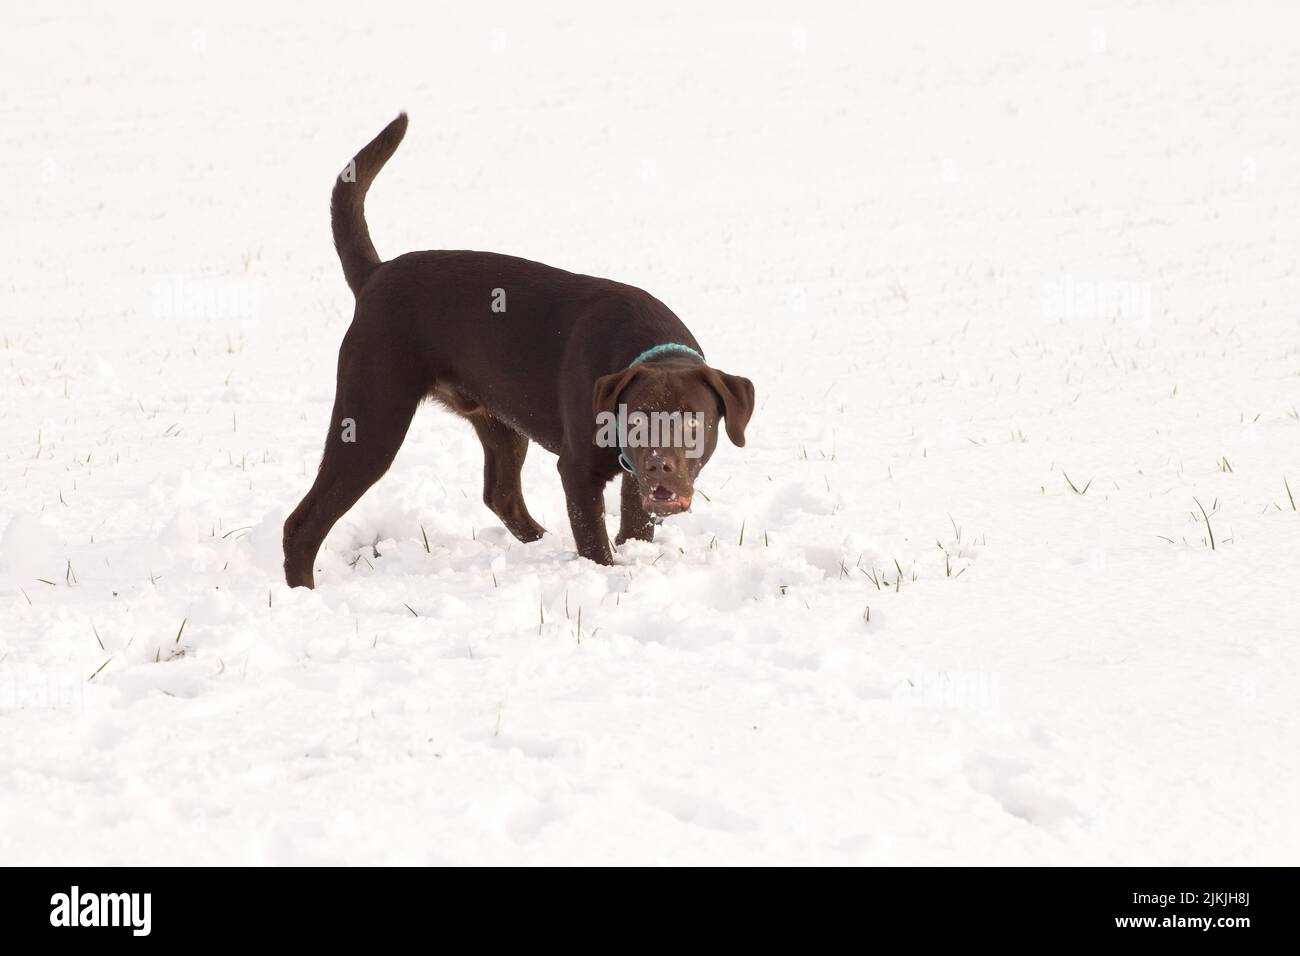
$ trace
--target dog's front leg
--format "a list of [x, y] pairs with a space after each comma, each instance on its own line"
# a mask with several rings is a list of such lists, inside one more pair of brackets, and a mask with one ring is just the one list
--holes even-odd
[[637, 480], [630, 474], [623, 474], [621, 488], [621, 507], [620, 528], [615, 540], [619, 546], [628, 540], [654, 541], [654, 521], [645, 509]]
[[585, 462], [577, 465], [561, 460], [558, 467], [567, 501], [567, 508], [575, 541], [579, 555], [600, 564], [613, 565], [613, 554], [604, 522], [604, 507], [603, 492], [609, 478], [593, 474]]

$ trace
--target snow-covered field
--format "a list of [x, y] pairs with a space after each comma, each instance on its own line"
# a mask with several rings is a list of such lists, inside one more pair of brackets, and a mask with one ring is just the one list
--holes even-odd
[[[231, 3], [198, 7], [152, 2], [8, 4], [0, 31], [0, 429], [0, 863], [1295, 863], [1300, 849], [1300, 511], [1300, 350], [1300, 9], [1283, 3], [927, 4], [479, 4]], [[534, 446], [524, 472], [530, 509], [554, 534], [531, 546], [517, 544], [480, 502], [481, 450], [470, 428], [432, 406], [421, 411], [394, 467], [326, 540], [314, 593], [283, 585], [279, 527], [310, 484], [328, 420], [336, 352], [352, 307], [328, 233], [331, 178], [401, 108], [411, 112], [411, 133], [370, 194], [368, 217], [381, 256], [422, 248], [490, 248], [644, 286], [684, 317], [716, 366], [754, 380], [760, 403], [743, 450], [723, 444], [698, 484], [708, 499], [606, 568], [575, 558], [554, 458]]]

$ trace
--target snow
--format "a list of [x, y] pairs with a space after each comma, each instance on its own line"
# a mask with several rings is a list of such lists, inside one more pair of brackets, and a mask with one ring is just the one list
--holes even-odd
[[[1297, 7], [1199, 3], [997, 4], [983, 12], [936, 3], [669, 5], [620, 12], [595, 2], [487, 7], [220, 4], [195, 17], [153, 0], [101, 10], [60, 1], [7, 10], [0, 50], [0, 219], [0, 428], [0, 862], [17, 863], [714, 863], [1279, 864], [1300, 853], [1299, 597], [1300, 473], [1300, 69]], [[328, 537], [313, 592], [284, 587], [278, 533], [318, 463], [350, 298], [329, 240], [328, 191], [336, 170], [402, 108], [412, 128], [367, 203], [380, 254], [439, 247], [498, 250], [647, 287], [686, 320], [716, 366], [754, 380], [760, 401], [743, 450], [724, 443], [698, 483], [708, 499], [606, 568], [575, 558], [554, 459], [534, 445], [524, 471], [529, 508], [553, 534], [525, 547], [480, 503], [481, 453], [470, 428], [432, 407], [422, 410], [393, 468]]]

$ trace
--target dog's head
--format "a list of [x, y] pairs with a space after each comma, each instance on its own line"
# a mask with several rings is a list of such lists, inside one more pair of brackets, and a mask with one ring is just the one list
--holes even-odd
[[598, 419], [619, 421], [620, 447], [638, 483], [644, 507], [651, 514], [660, 516], [681, 513], [692, 505], [694, 479], [717, 447], [719, 422], [723, 422], [729, 439], [737, 446], [745, 445], [745, 429], [753, 413], [755, 391], [751, 381], [704, 365], [642, 363], [596, 380], [592, 405]]

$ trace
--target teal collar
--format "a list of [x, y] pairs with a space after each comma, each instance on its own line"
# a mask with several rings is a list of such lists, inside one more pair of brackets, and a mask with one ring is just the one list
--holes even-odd
[[676, 343], [665, 343], [653, 347], [641, 353], [629, 364], [629, 368], [650, 359], [668, 353], [678, 352], [688, 354], [703, 362], [704, 358], [700, 352], [690, 347]]
[[[670, 353], [683, 353], [694, 357], [703, 363], [704, 359], [703, 355], [695, 349], [678, 343], [663, 343], [646, 350], [639, 355], [629, 364], [628, 369], [648, 360]], [[620, 447], [618, 462], [621, 467], [630, 474], [635, 476], [636, 472], [624, 449]]]

